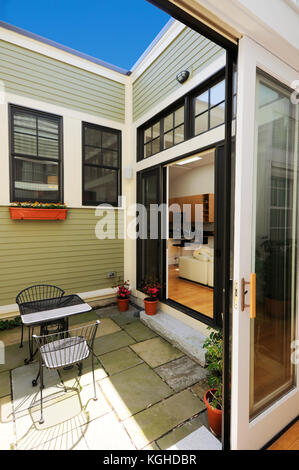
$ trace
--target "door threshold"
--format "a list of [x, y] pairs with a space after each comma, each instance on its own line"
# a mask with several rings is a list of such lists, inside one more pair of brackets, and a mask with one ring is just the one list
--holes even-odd
[[209, 326], [216, 327], [217, 325], [215, 319], [210, 318], [207, 316], [182, 304], [170, 299], [164, 299], [166, 300], [161, 300], [160, 302], [169, 306], [199, 321], [208, 325]]

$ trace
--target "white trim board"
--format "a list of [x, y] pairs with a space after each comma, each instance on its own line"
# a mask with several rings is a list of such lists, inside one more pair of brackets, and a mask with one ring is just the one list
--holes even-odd
[[[114, 296], [117, 290], [113, 288], [106, 288], [102, 289], [80, 293], [77, 293], [80, 297], [88, 303], [89, 302], [105, 299], [105, 298]], [[12, 318], [12, 317], [20, 315], [19, 314], [18, 304], [9, 304], [11, 305], [0, 306], [0, 319]]]

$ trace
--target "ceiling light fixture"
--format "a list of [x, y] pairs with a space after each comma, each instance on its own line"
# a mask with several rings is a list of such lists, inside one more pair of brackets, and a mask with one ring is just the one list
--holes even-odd
[[202, 160], [202, 157], [201, 157], [195, 156], [197, 157], [192, 157], [188, 159], [178, 162], [177, 161], [177, 165], [183, 165], [194, 162], [200, 160]]

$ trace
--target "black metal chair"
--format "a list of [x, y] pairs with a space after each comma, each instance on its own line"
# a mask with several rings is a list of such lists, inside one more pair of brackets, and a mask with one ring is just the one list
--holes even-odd
[[[26, 315], [26, 313], [32, 313], [32, 311], [38, 311], [52, 309], [57, 307], [62, 296], [64, 295], [65, 291], [58, 287], [53, 285], [39, 284], [41, 285], [35, 285], [24, 289], [17, 295], [16, 299], [19, 309], [21, 315]], [[21, 337], [20, 348], [23, 348], [24, 326], [22, 323]], [[30, 336], [30, 330], [29, 333]]]
[[96, 323], [75, 328], [66, 331], [48, 335], [39, 336], [33, 335], [35, 341], [39, 352], [40, 396], [41, 394], [41, 415], [39, 423], [44, 424], [43, 413], [43, 390], [44, 386], [43, 373], [43, 368], [51, 369], [57, 370], [61, 382], [66, 393], [67, 389], [64, 384], [60, 370], [70, 366], [77, 365], [79, 369], [79, 375], [81, 375], [82, 366], [82, 362], [92, 355], [92, 368], [94, 392], [94, 400], [97, 400], [94, 366], [94, 354], [93, 350], [97, 329], [100, 322], [98, 319]]

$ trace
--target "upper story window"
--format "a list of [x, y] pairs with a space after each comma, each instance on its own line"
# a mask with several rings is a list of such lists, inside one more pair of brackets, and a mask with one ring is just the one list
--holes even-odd
[[159, 152], [169, 148], [185, 140], [184, 105], [175, 105], [171, 110], [166, 111], [155, 120], [141, 128], [141, 133], [139, 137], [142, 142], [142, 157], [140, 159], [149, 157]]
[[62, 156], [61, 133], [62, 118], [57, 116], [25, 108], [11, 106], [11, 137], [10, 142], [11, 164], [11, 201], [20, 201], [62, 202]]
[[[223, 69], [198, 87], [192, 90], [179, 100], [146, 123], [139, 127], [137, 131], [137, 160], [140, 161], [165, 150], [219, 126], [225, 124], [225, 86], [224, 71]], [[233, 102], [233, 118], [235, 117], [236, 109], [236, 73], [234, 79]]]
[[114, 206], [118, 206], [118, 196], [120, 195], [121, 177], [121, 133], [120, 131], [88, 123], [83, 123], [83, 205], [96, 205], [106, 203]]
[[194, 134], [195, 136], [207, 131], [220, 125], [224, 124], [225, 120], [225, 80], [222, 81], [194, 97]]

